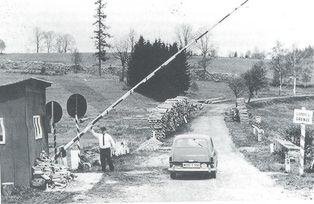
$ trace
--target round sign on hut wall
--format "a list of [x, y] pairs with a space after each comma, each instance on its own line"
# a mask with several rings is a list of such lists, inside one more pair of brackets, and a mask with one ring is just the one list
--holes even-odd
[[76, 114], [78, 118], [82, 118], [85, 114], [87, 110], [87, 104], [86, 100], [82, 95], [78, 94], [74, 94], [70, 96], [67, 102], [67, 111], [69, 115], [74, 119]]
[[62, 108], [60, 104], [58, 102], [54, 101], [50, 101], [50, 102], [46, 104], [46, 114], [50, 121], [52, 117], [53, 119], [52, 123], [56, 123], [60, 121], [62, 117]]

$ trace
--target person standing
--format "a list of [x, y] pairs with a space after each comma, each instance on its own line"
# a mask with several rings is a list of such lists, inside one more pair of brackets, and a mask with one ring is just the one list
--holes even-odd
[[114, 168], [112, 160], [112, 155], [111, 153], [112, 151], [115, 147], [115, 143], [112, 137], [112, 136], [107, 133], [106, 134], [106, 129], [105, 127], [101, 127], [100, 129], [101, 133], [96, 133], [94, 129], [94, 127], [91, 128], [91, 133], [97, 138], [99, 142], [100, 154], [100, 160], [102, 168], [102, 171], [106, 172], [106, 167], [107, 163], [108, 163], [110, 171], [114, 171]]

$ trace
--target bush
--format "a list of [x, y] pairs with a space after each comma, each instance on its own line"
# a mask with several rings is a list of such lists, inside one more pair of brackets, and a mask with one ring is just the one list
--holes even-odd
[[[314, 133], [314, 129], [310, 129], [308, 128], [306, 129], [305, 146], [305, 164], [310, 164], [312, 161], [314, 153], [314, 143], [313, 145], [314, 139], [313, 137]], [[298, 146], [300, 146], [300, 138], [301, 132], [300, 125], [294, 124], [293, 125], [289, 125], [285, 130], [284, 132], [285, 134], [285, 139], [292, 142], [294, 144]]]
[[194, 80], [191, 84], [190, 89], [191, 87], [191, 91], [196, 92], [200, 89], [199, 88], [196, 82]]
[[[159, 101], [163, 101], [169, 98], [173, 98], [179, 95], [184, 95], [190, 86], [190, 78], [189, 65], [187, 61], [187, 54], [183, 51], [171, 62], [163, 69], [156, 73], [156, 75], [138, 88], [135, 91]], [[176, 43], [171, 45], [163, 43], [161, 40], [156, 40], [152, 45], [149, 41], [145, 41], [143, 37], [140, 37], [139, 41], [135, 45], [128, 64], [127, 77], [127, 84], [132, 87], [143, 79], [154, 70], [178, 51], [179, 49]]]

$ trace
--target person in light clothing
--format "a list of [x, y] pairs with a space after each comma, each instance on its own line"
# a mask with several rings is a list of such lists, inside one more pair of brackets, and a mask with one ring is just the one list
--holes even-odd
[[108, 163], [110, 171], [113, 171], [114, 169], [113, 163], [112, 160], [112, 156], [111, 152], [115, 147], [115, 143], [112, 137], [112, 136], [107, 133], [106, 132], [106, 128], [104, 127], [100, 127], [101, 133], [96, 133], [93, 126], [92, 128], [91, 128], [91, 133], [97, 138], [99, 142], [100, 154], [100, 160], [102, 168], [102, 171], [106, 172], [106, 164]]

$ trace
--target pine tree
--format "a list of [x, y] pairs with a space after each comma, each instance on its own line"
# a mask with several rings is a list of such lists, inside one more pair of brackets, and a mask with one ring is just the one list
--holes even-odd
[[[146, 83], [139, 87], [136, 91], [154, 99], [160, 101], [162, 101], [168, 98], [176, 97], [177, 95], [184, 94], [188, 89], [190, 85], [190, 81], [189, 66], [187, 60], [187, 55], [184, 51], [182, 54], [178, 55], [169, 65], [159, 72], [152, 78]], [[145, 41], [142, 35], [139, 40], [136, 44], [130, 58], [128, 65], [128, 85], [133, 86], [145, 77], [159, 66], [179, 50], [177, 44], [169, 45], [165, 44], [160, 40], [156, 40], [152, 45], [149, 41]]]
[[110, 28], [104, 23], [105, 19], [106, 21], [107, 15], [104, 14], [103, 9], [104, 9], [106, 5], [103, 1], [104, 0], [97, 0], [95, 3], [96, 7], [97, 6], [96, 10], [96, 14], [95, 16], [96, 20], [93, 24], [96, 28], [94, 32], [95, 46], [97, 50], [95, 54], [98, 60], [98, 68], [99, 76], [101, 76], [102, 68], [101, 70], [101, 65], [102, 61], [106, 61], [107, 60], [106, 53], [106, 48], [110, 48], [110, 46], [106, 40], [112, 36], [106, 31]]

